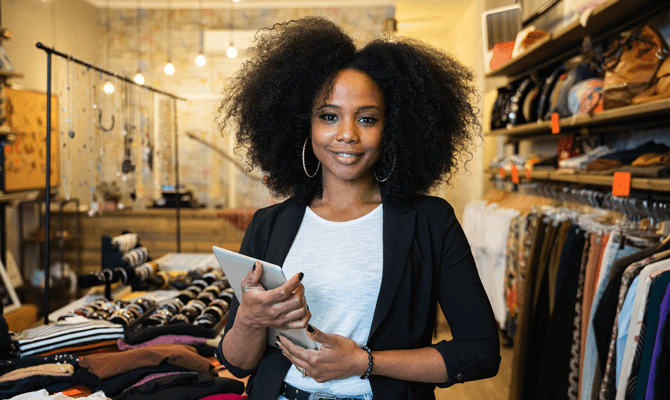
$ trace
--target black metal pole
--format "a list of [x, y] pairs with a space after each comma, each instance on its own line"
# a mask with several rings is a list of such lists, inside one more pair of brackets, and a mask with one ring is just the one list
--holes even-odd
[[176, 191], [177, 204], [176, 205], [176, 222], [177, 230], [176, 234], [177, 238], [177, 253], [181, 253], [181, 241], [180, 218], [180, 211], [181, 195], [179, 186], [180, 184], [179, 175], [179, 157], [178, 134], [178, 128], [177, 103], [176, 99], [173, 99], [173, 124], [175, 143], [175, 169]]
[[40, 42], [36, 43], [36, 47], [45, 51], [49, 54], [55, 54], [62, 57], [70, 60], [77, 63], [96, 70], [107, 75], [115, 77], [120, 80], [130, 83], [134, 85], [140, 86], [150, 91], [168, 96], [174, 99], [185, 100], [187, 99], [178, 97], [170, 93], [165, 92], [146, 85], [140, 85], [130, 79], [126, 77], [120, 76], [115, 73], [101, 68], [91, 64], [84, 61], [58, 51], [52, 48], [48, 48]]
[[48, 326], [49, 304], [49, 292], [50, 270], [50, 191], [51, 181], [50, 177], [51, 169], [51, 53], [47, 51], [47, 82], [46, 139], [46, 169], [45, 173], [46, 177], [46, 199], [45, 222], [45, 259], [44, 302], [43, 308], [44, 316], [44, 324]]

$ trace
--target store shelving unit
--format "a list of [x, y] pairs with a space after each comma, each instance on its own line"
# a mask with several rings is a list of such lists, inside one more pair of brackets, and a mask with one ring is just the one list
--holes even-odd
[[[670, 10], [670, 2], [655, 0], [608, 0], [592, 10], [589, 14], [535, 43], [521, 54], [508, 61], [499, 68], [486, 74], [486, 78], [497, 77], [506, 77], [511, 82], [579, 54], [582, 50], [582, 44], [585, 38], [590, 36], [592, 44], [612, 36], [612, 34], [629, 28], [646, 20], [662, 11]], [[663, 127], [670, 127], [670, 99], [634, 105], [608, 110], [595, 114], [563, 118], [558, 120], [559, 134], [553, 136], [552, 121], [532, 122], [508, 128], [486, 131], [485, 136], [503, 136], [508, 144], [515, 144], [515, 154], [519, 150], [518, 142], [524, 140], [537, 140], [554, 137], [565, 134], [604, 135], [623, 130], [642, 130]], [[558, 170], [532, 170], [527, 176], [525, 170], [519, 168], [519, 181], [539, 181], [613, 188], [613, 175], [580, 173], [569, 173]], [[667, 195], [670, 190], [670, 179], [650, 178], [632, 176], [630, 184], [631, 190], [644, 191], [653, 194]], [[510, 171], [502, 172], [496, 168], [490, 168], [490, 176], [508, 180], [512, 177]]]

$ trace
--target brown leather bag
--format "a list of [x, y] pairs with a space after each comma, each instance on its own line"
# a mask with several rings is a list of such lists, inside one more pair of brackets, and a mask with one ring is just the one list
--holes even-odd
[[634, 104], [639, 104], [657, 100], [670, 98], [670, 58], [666, 58], [656, 74], [655, 83], [648, 89], [633, 97], [632, 102]]
[[668, 45], [658, 31], [649, 25], [645, 24], [623, 33], [620, 39], [614, 42], [608, 51], [604, 54], [606, 58], [603, 64], [605, 71], [603, 94], [605, 110], [632, 104], [632, 98], [651, 87], [655, 82], [656, 75], [668, 54]]

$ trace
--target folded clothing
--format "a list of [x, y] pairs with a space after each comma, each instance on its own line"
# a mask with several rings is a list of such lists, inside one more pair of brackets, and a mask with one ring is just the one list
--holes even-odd
[[564, 159], [559, 161], [559, 168], [564, 169], [585, 169], [588, 164], [592, 161], [602, 158], [613, 151], [608, 147], [603, 145], [604, 146], [599, 146], [589, 152], [575, 157]]
[[73, 355], [68, 353], [59, 354], [45, 357], [43, 356], [32, 356], [15, 358], [7, 360], [0, 360], [0, 376], [15, 370], [32, 366], [47, 364], [67, 363], [74, 366], [78, 366], [79, 359]]
[[84, 356], [81, 358], [79, 363], [80, 367], [85, 368], [102, 379], [109, 378], [136, 368], [147, 366], [158, 365], [164, 362], [184, 367], [190, 370], [201, 372], [209, 372], [211, 363], [208, 359], [197, 354], [197, 352], [192, 346], [167, 344], [165, 345], [158, 345], [140, 348], [114, 353], [103, 353]]
[[656, 143], [653, 141], [649, 141], [633, 149], [624, 150], [612, 152], [598, 157], [599, 158], [614, 160], [618, 160], [623, 164], [630, 164], [642, 155], [649, 153], [664, 153], [670, 151], [670, 148], [664, 144], [660, 143]]
[[141, 329], [133, 330], [126, 330], [125, 335], [125, 343], [132, 345], [134, 345], [145, 342], [166, 335], [184, 335], [196, 337], [207, 337], [208, 330], [199, 325], [185, 324], [173, 324], [158, 326], [141, 327]]
[[98, 377], [84, 368], [80, 368], [75, 371], [75, 380], [77, 385], [87, 386], [93, 390], [104, 392], [108, 396], [115, 396], [119, 394], [124, 390], [132, 386], [149, 375], [161, 373], [176, 372], [186, 372], [189, 370], [179, 366], [163, 363], [157, 366], [141, 367], [103, 380]]
[[119, 324], [115, 324], [108, 321], [88, 319], [77, 315], [72, 315], [65, 318], [54, 323], [24, 330], [14, 337], [15, 342], [16, 341], [18, 349], [18, 354], [22, 357], [29, 356], [67, 347], [77, 345], [85, 345], [104, 340], [123, 338], [124, 327]]
[[664, 153], [647, 153], [640, 156], [633, 161], [631, 165], [636, 166], [645, 166], [662, 165], [666, 165], [670, 164], [670, 152], [666, 152]]
[[132, 345], [127, 343], [122, 339], [118, 339], [117, 345], [120, 350], [126, 350], [162, 344], [174, 344], [183, 345], [204, 344], [206, 343], [206, 339], [202, 337], [198, 337], [185, 335], [165, 335], [153, 339], [146, 342], [141, 343]]
[[55, 350], [51, 350], [36, 354], [35, 356], [44, 356], [55, 355], [64, 352], [78, 356], [82, 356], [92, 354], [101, 351], [117, 351], [117, 340], [108, 340], [96, 341], [92, 343], [59, 348]]
[[41, 375], [46, 376], [71, 376], [74, 372], [74, 365], [65, 363], [63, 364], [46, 364], [21, 368], [7, 373], [0, 376], [0, 383], [15, 381]]
[[159, 399], [173, 398], [183, 400], [197, 400], [210, 395], [223, 393], [242, 394], [244, 391], [244, 382], [229, 378], [215, 377], [210, 374], [204, 373], [198, 374], [180, 374], [161, 377], [150, 381], [141, 385], [132, 387], [115, 397], [115, 400], [136, 400]]
[[615, 168], [621, 167], [623, 165], [620, 161], [616, 160], [602, 159], [597, 159], [592, 161], [587, 164], [585, 169], [588, 171], [596, 171], [609, 170]]
[[[62, 393], [58, 393], [50, 395], [48, 391], [44, 389], [32, 392], [24, 393], [20, 395], [13, 397], [8, 400], [38, 400], [42, 399], [49, 400], [69, 400], [73, 398]], [[101, 392], [97, 392], [85, 397], [78, 397], [77, 400], [112, 400]]]

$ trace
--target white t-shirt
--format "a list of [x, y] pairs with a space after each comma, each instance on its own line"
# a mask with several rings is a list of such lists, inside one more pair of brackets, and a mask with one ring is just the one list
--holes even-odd
[[[383, 210], [381, 204], [371, 212], [354, 220], [343, 222], [333, 222], [321, 218], [308, 207], [297, 235], [283, 265], [284, 274], [289, 279], [300, 272], [304, 273], [303, 282], [306, 300], [312, 315], [310, 324], [323, 332], [349, 337], [360, 346], [367, 343], [381, 284], [383, 261], [383, 242], [382, 238]], [[291, 366], [284, 381], [295, 387], [309, 391], [318, 391], [341, 395], [359, 395], [372, 393], [369, 381], [357, 375], [348, 378], [319, 383], [309, 377], [303, 378], [297, 367]]]

